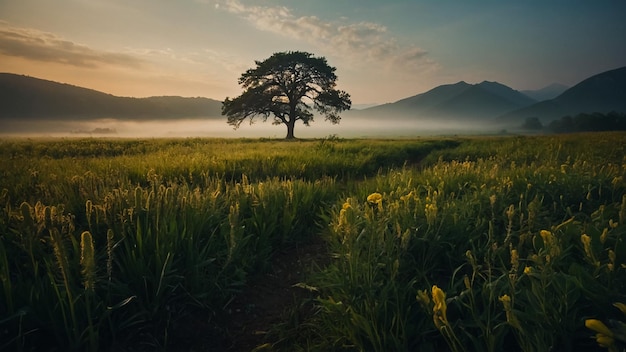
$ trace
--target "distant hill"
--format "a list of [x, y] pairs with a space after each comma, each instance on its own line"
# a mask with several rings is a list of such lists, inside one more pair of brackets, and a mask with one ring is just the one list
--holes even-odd
[[552, 99], [563, 93], [563, 92], [570, 87], [557, 83], [553, 83], [543, 88], [536, 90], [523, 90], [520, 92], [540, 102], [541, 101]]
[[626, 67], [622, 67], [595, 75], [587, 79], [568, 89], [554, 99], [544, 101], [502, 115], [500, 119], [504, 121], [523, 121], [527, 118], [535, 117], [544, 122], [548, 122], [569, 115], [576, 115], [582, 113], [593, 113], [626, 112]]
[[443, 85], [421, 94], [400, 100], [394, 103], [381, 105], [359, 111], [360, 116], [381, 116], [426, 119], [435, 119], [443, 117], [451, 119], [473, 119], [488, 120], [510, 111], [537, 103], [535, 100], [511, 88], [496, 82], [485, 81], [478, 84], [470, 84], [462, 81], [455, 84]]
[[212, 117], [221, 117], [221, 101], [205, 98], [187, 98], [170, 96], [141, 98], [120, 97], [93, 90], [27, 76], [4, 73], [0, 73], [0, 119], [47, 119], [56, 118], [86, 120], [98, 118], [137, 119], [147, 120], [152, 119]]

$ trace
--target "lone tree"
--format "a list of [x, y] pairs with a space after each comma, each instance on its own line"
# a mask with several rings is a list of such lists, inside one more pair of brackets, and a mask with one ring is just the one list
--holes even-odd
[[325, 58], [321, 57], [313, 57], [311, 53], [297, 51], [276, 53], [264, 61], [255, 61], [256, 68], [249, 69], [241, 75], [238, 81], [245, 91], [239, 96], [232, 99], [226, 98], [222, 106], [222, 114], [228, 117], [227, 123], [237, 129], [244, 120], [250, 117], [250, 125], [256, 116], [261, 116], [264, 123], [271, 114], [274, 118], [273, 125], [285, 124], [287, 128], [286, 139], [294, 139], [294, 128], [296, 121], [301, 120], [307, 127], [313, 120], [312, 108], [324, 115], [327, 120], [334, 124], [339, 123], [340, 119], [339, 113], [350, 109], [351, 103], [349, 94], [343, 91], [335, 89], [337, 77], [335, 73], [336, 68], [329, 66]]

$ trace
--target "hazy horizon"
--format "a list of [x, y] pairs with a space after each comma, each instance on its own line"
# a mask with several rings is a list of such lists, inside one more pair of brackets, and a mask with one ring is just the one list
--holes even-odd
[[[259, 121], [253, 124], [244, 123], [236, 130], [226, 123], [226, 119], [220, 120], [213, 118], [173, 119], [146, 121], [135, 121], [108, 118], [87, 121], [69, 120], [25, 120], [8, 122], [0, 133], [0, 138], [77, 137], [130, 138], [169, 138], [204, 137], [227, 138], [268, 138], [283, 139], [287, 133], [285, 125], [272, 125], [270, 121], [264, 122]], [[358, 118], [342, 119], [341, 124], [334, 125], [322, 119], [314, 121], [308, 127], [299, 122], [295, 125], [295, 138], [326, 138], [333, 136], [340, 138], [364, 138], [371, 137], [392, 138], [443, 135], [470, 134], [495, 134], [502, 130], [502, 126], [472, 121], [464, 123], [458, 120], [437, 121], [433, 120], [414, 121], [399, 119], [388, 119], [378, 120]]]

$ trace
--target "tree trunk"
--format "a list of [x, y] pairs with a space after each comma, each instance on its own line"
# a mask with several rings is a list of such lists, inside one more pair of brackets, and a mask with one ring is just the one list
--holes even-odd
[[294, 133], [295, 121], [291, 120], [286, 123], [287, 128], [287, 132], [286, 139], [295, 139]]

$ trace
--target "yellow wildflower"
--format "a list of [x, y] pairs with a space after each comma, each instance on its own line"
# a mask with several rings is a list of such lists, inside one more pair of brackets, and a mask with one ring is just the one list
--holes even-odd
[[582, 234], [581, 237], [581, 242], [586, 246], [590, 245], [591, 241], [591, 240], [590, 236], [586, 235], [587, 234]]
[[[341, 208], [339, 212], [339, 214], [337, 226], [337, 230], [340, 231], [346, 230], [346, 234], [348, 232], [349, 222], [350, 224], [349, 216], [352, 212], [352, 208], [350, 203], [351, 199], [349, 197], [344, 203]], [[343, 230], [341, 229], [344, 228]]]
[[587, 256], [593, 263], [597, 262], [594, 254], [591, 247], [591, 237], [586, 234], [582, 234], [581, 237], [581, 241], [583, 244], [584, 250]]
[[474, 258], [472, 253], [470, 249], [466, 250], [465, 254], [469, 261], [472, 262], [474, 261]]
[[346, 209], [341, 209], [339, 214], [339, 218], [338, 222], [339, 226], [343, 226], [347, 225], [346, 213]]
[[433, 311], [433, 318], [435, 326], [440, 330], [448, 324], [447, 315], [447, 307], [445, 295], [445, 292], [435, 285], [433, 285], [431, 292], [434, 304]]
[[546, 247], [550, 245], [552, 241], [552, 233], [549, 231], [545, 230], [541, 230], [540, 233], [541, 236]]
[[607, 265], [611, 271], [613, 270], [616, 259], [616, 255], [614, 251], [610, 249], [608, 251], [608, 255], [610, 263], [608, 264]]
[[608, 228], [604, 228], [604, 229], [600, 237], [600, 240], [602, 244], [604, 244], [606, 240], [608, 233]]
[[592, 330], [598, 333], [605, 335], [609, 337], [613, 337], [613, 333], [602, 321], [595, 319], [588, 319], [584, 321], [587, 328]]
[[524, 274], [528, 274], [527, 275], [533, 272], [533, 271], [532, 267], [528, 266], [527, 265], [524, 269]]
[[[546, 230], [542, 230], [541, 229], [540, 234], [543, 240], [545, 249], [549, 252], [549, 256], [552, 257], [557, 257], [560, 253], [560, 248], [555, 235], [551, 232]], [[547, 256], [546, 258], [549, 263], [549, 260]]]
[[596, 333], [596, 341], [598, 345], [605, 348], [609, 348], [615, 344], [615, 342], [614, 338], [604, 335], [600, 333]]
[[517, 250], [515, 249], [510, 249], [510, 253], [511, 259], [510, 258], [512, 268], [511, 268], [513, 272], [517, 272], [519, 265], [519, 255]]
[[504, 308], [506, 316], [506, 319], [509, 324], [515, 328], [521, 330], [521, 326], [515, 315], [513, 313], [511, 302], [511, 297], [506, 294], [500, 297], [499, 296], [499, 301], [503, 303]]
[[513, 204], [512, 203], [506, 211], [506, 214], [509, 220], [509, 222], [511, 222], [513, 217], [515, 213], [515, 209]]
[[377, 205], [379, 211], [382, 211], [382, 202], [383, 198], [381, 194], [377, 192], [370, 194], [367, 198], [367, 200], [370, 204], [375, 205]]
[[435, 220], [437, 216], [438, 209], [436, 204], [435, 203], [425, 204], [425, 214], [428, 226], [429, 225], [430, 226], [434, 225]]
[[380, 193], [376, 192], [371, 194], [367, 197], [367, 200], [369, 203], [378, 204], [381, 202], [382, 202], [382, 196]]

